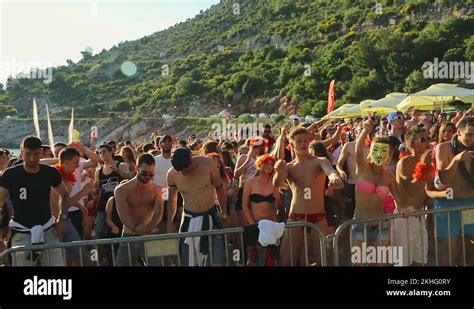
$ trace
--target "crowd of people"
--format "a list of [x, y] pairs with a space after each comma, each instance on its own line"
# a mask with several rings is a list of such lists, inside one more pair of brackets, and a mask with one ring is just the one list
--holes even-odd
[[[147, 143], [137, 144], [133, 141], [108, 141], [96, 146], [94, 138], [89, 145], [57, 143], [52, 147], [43, 144], [38, 137], [28, 136], [20, 143], [21, 153], [16, 158], [5, 149], [0, 149], [0, 253], [11, 247], [34, 244], [53, 244], [83, 240], [128, 237], [157, 234], [194, 232], [244, 226], [244, 232], [268, 222], [308, 222], [317, 226], [324, 235], [332, 234], [345, 221], [356, 219], [341, 247], [342, 260], [355, 265], [351, 258], [351, 246], [403, 247], [403, 266], [431, 263], [436, 259], [442, 265], [474, 264], [474, 220], [472, 212], [440, 212], [435, 215], [417, 216], [416, 211], [434, 208], [446, 209], [457, 206], [474, 206], [474, 109], [449, 114], [414, 110], [408, 114], [395, 112], [383, 117], [373, 115], [336, 121], [317, 121], [313, 123], [300, 123], [297, 119], [275, 133], [270, 124], [266, 124], [263, 131], [244, 138], [239, 133], [234, 140], [213, 140], [210, 133], [205, 139], [192, 134], [186, 139], [154, 132]], [[179, 265], [226, 265], [226, 250], [241, 252], [237, 265], [260, 266], [278, 266], [301, 265], [322, 265], [319, 233], [311, 229], [292, 228], [290, 233], [284, 233], [280, 243], [264, 246], [258, 241], [246, 239], [242, 241], [238, 234], [231, 234], [225, 241], [223, 236], [181, 238], [179, 242]], [[71, 247], [65, 250], [59, 249], [14, 253], [14, 259], [2, 262], [16, 266], [41, 265], [61, 265], [76, 266], [91, 261], [91, 251], [81, 252], [82, 248]], [[148, 259], [143, 241], [100, 248], [98, 265], [168, 265], [161, 259]], [[393, 220], [384, 220], [383, 216], [397, 213], [403, 216]], [[377, 221], [363, 222], [372, 218], [383, 218]], [[331, 261], [329, 247], [327, 259]]]

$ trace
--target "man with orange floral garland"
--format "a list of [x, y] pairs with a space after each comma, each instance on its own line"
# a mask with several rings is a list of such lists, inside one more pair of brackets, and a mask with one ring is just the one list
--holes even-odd
[[[406, 208], [411, 212], [425, 209], [427, 195], [431, 198], [437, 198], [446, 196], [446, 191], [431, 191], [432, 176], [431, 153], [427, 131], [423, 128], [416, 126], [409, 129], [405, 136], [405, 142], [409, 150], [409, 154], [400, 159], [397, 165], [396, 172], [396, 180], [402, 203], [399, 207], [403, 207], [403, 205], [412, 205]], [[412, 216], [408, 218], [399, 218], [395, 219], [392, 225], [391, 240], [391, 246], [403, 246], [403, 257], [401, 266], [407, 266], [427, 263], [428, 245], [428, 232], [424, 223], [420, 217]]]

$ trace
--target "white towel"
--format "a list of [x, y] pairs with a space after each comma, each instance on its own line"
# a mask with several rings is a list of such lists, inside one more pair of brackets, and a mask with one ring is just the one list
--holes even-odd
[[9, 227], [17, 231], [22, 232], [30, 232], [31, 236], [31, 244], [34, 245], [39, 244], [43, 244], [44, 242], [44, 231], [48, 229], [53, 225], [55, 224], [55, 220], [52, 216], [44, 225], [36, 225], [34, 226], [30, 229], [17, 222], [12, 219], [9, 223]]
[[37, 244], [44, 244], [44, 231], [42, 225], [36, 225], [31, 228], [31, 243], [32, 245]]
[[[200, 243], [201, 237], [187, 237], [184, 242], [186, 244], [189, 246], [189, 266], [205, 266], [207, 259], [207, 255], [203, 255], [200, 251]], [[184, 215], [191, 218], [189, 224], [188, 230], [185, 232], [198, 232], [202, 231], [203, 219], [209, 220], [209, 216], [201, 216], [193, 217], [188, 215]], [[209, 230], [213, 230], [212, 220], [210, 220], [209, 226]], [[196, 256], [197, 262], [195, 259]]]
[[284, 232], [284, 228], [285, 224], [283, 223], [279, 223], [268, 220], [260, 220], [258, 224], [259, 231], [259, 235], [258, 242], [264, 247], [271, 245], [279, 245], [279, 241], [282, 236]]

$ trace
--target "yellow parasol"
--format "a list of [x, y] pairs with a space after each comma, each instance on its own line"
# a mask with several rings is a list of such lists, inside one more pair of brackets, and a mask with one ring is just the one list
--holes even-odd
[[326, 115], [322, 118], [322, 120], [335, 119], [339, 119], [343, 118], [354, 117], [351, 115], [355, 113], [355, 117], [361, 114], [359, 104], [345, 104], [340, 107], [332, 112]]
[[455, 101], [462, 101], [465, 103], [469, 103], [474, 104], [474, 90], [459, 87], [455, 84], [444, 84], [436, 84], [431, 86], [426, 89], [410, 95], [397, 105], [397, 109], [404, 112], [412, 108], [415, 108], [421, 110], [439, 110], [443, 111], [445, 106], [451, 104]]
[[389, 114], [393, 112], [397, 111], [397, 104], [401, 103], [406, 97], [407, 99], [407, 94], [403, 93], [399, 93], [395, 92], [396, 93], [391, 93], [385, 96], [384, 98], [363, 104], [362, 108], [362, 112], [365, 114], [375, 113], [382, 116]]

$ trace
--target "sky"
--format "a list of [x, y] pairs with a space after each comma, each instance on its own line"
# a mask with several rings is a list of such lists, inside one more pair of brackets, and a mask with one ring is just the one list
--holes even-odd
[[4, 83], [9, 75], [15, 75], [26, 68], [34, 67], [41, 68], [62, 65], [66, 65], [66, 60], [70, 59], [76, 62], [82, 58], [81, 52], [90, 46], [94, 54], [100, 52], [103, 48], [108, 49], [123, 41], [131, 41], [164, 29], [193, 17], [204, 10], [219, 2], [219, 0], [0, 0], [0, 83]]

